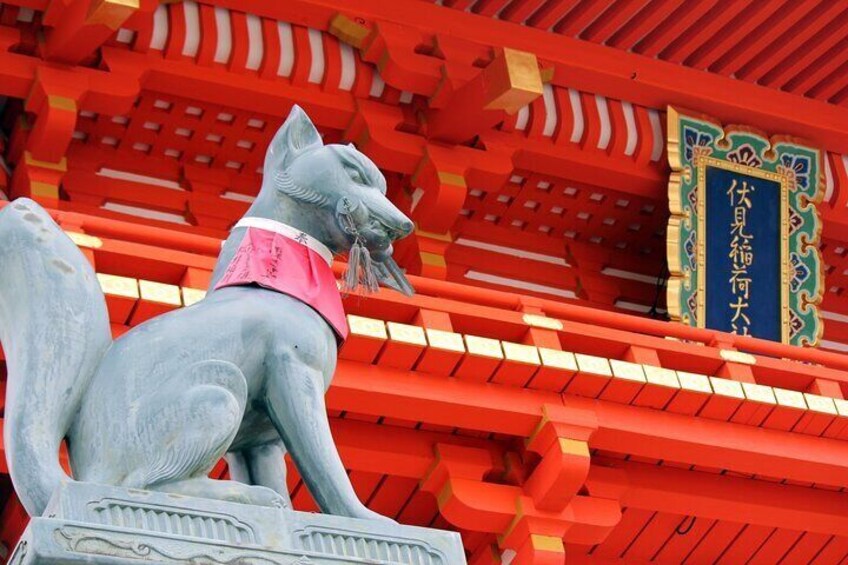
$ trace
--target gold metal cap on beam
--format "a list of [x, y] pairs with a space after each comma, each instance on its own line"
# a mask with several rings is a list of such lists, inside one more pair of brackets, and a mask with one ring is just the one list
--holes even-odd
[[140, 8], [140, 0], [94, 0], [91, 4], [88, 15], [86, 19], [86, 24], [93, 25], [104, 25], [113, 30], [119, 29], [121, 25]]
[[337, 13], [332, 19], [330, 23], [329, 32], [341, 41], [358, 49], [363, 47], [370, 33], [369, 28], [355, 21], [341, 13]]
[[504, 48], [485, 70], [483, 75], [486, 98], [485, 110], [505, 110], [508, 114], [513, 114], [543, 94], [543, 81], [536, 56], [531, 53]]

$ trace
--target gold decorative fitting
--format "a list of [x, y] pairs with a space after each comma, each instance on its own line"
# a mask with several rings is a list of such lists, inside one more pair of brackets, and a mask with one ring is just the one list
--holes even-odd
[[530, 326], [559, 331], [563, 330], [563, 325], [561, 321], [553, 318], [549, 318], [543, 315], [531, 314], [524, 314], [522, 318], [525, 323]]
[[440, 508], [453, 496], [452, 487], [452, 483], [449, 481], [447, 481], [437, 497], [437, 503]]
[[199, 289], [190, 288], [186, 287], [181, 288], [183, 303], [185, 306], [189, 306], [198, 302], [203, 299], [206, 295], [206, 291]]
[[32, 196], [37, 197], [59, 199], [59, 187], [53, 184], [37, 181], [30, 182], [30, 191]]
[[747, 382], [742, 384], [742, 388], [745, 396], [748, 400], [768, 404], [776, 404], [775, 391], [772, 387]]
[[79, 247], [96, 249], [102, 247], [103, 243], [99, 238], [87, 234], [76, 232], [66, 232], [67, 236]]
[[449, 351], [464, 353], [465, 348], [462, 336], [457, 333], [434, 329], [426, 328], [425, 332], [429, 346], [438, 349]]
[[502, 55], [497, 56], [483, 72], [486, 92], [486, 103], [484, 108], [488, 110], [503, 110], [510, 114], [517, 112], [522, 107], [530, 103], [543, 94], [543, 81], [536, 56], [531, 53], [505, 48]]
[[559, 369], [569, 371], [578, 371], [576, 359], [573, 353], [569, 352], [545, 348], [538, 348], [540, 359], [543, 366], [555, 369]]
[[446, 268], [446, 261], [444, 257], [440, 255], [430, 252], [421, 252], [420, 257], [423, 264], [434, 267]]
[[579, 371], [589, 373], [611, 377], [612, 373], [609, 362], [606, 358], [577, 353], [575, 357]]
[[35, 159], [29, 151], [24, 152], [24, 161], [27, 165], [40, 168], [62, 172], [67, 172], [67, 158], [63, 157], [59, 162], [53, 162], [43, 161]]
[[509, 342], [502, 342], [504, 357], [508, 360], [524, 364], [537, 365], [541, 363], [538, 350], [535, 346], [528, 345]]
[[562, 453], [577, 456], [589, 457], [590, 455], [589, 448], [587, 442], [583, 441], [566, 438], [559, 438], [559, 445]]
[[502, 359], [504, 355], [499, 340], [487, 338], [471, 335], [464, 335], [465, 345], [469, 354], [491, 358]]
[[87, 25], [104, 25], [115, 31], [131, 16], [140, 8], [140, 0], [93, 0], [90, 6], [86, 22]]
[[733, 398], [743, 399], [745, 396], [740, 382], [710, 376], [709, 379], [713, 390], [716, 394]]
[[370, 33], [369, 28], [340, 13], [338, 13], [331, 19], [329, 32], [343, 42], [359, 49], [363, 47]]
[[139, 288], [137, 279], [106, 274], [97, 273], [97, 278], [102, 290], [104, 294], [136, 299], [139, 299]]
[[531, 534], [530, 539], [533, 549], [548, 552], [565, 553], [564, 545], [562, 539], [554, 536], [541, 535], [537, 534]]
[[724, 349], [720, 349], [719, 352], [720, 356], [726, 361], [731, 362], [749, 365], [756, 365], [756, 358], [752, 355], [747, 353], [734, 350]]
[[677, 371], [677, 376], [681, 389], [710, 394], [712, 390], [709, 377], [699, 374], [681, 371]]
[[384, 340], [388, 339], [385, 323], [381, 320], [348, 314], [347, 319], [351, 334], [377, 339]]
[[614, 359], [609, 361], [611, 368], [614, 377], [627, 380], [645, 383], [646, 379], [644, 371], [641, 365], [634, 363]]
[[71, 98], [57, 95], [48, 95], [47, 100], [49, 108], [60, 110], [73, 112], [77, 112], [77, 105], [75, 100]]
[[174, 285], [145, 280], [139, 280], [140, 295], [143, 300], [181, 307], [182, 303], [180, 293], [180, 288]]
[[391, 340], [404, 343], [422, 346], [427, 345], [424, 329], [419, 326], [405, 324], [394, 322], [387, 322], [388, 335]]
[[425, 238], [450, 243], [454, 242], [450, 233], [451, 232], [440, 233], [430, 232], [418, 229], [416, 229], [414, 234]]
[[466, 187], [467, 185], [463, 175], [444, 171], [438, 171], [437, 176], [440, 183], [461, 187]]

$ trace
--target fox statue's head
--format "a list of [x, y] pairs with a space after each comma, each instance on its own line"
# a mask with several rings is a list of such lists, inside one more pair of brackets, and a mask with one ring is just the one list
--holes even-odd
[[263, 169], [263, 186], [249, 214], [273, 219], [296, 226], [322, 242], [336, 254], [349, 253], [348, 287], [355, 287], [360, 281], [373, 288], [378, 282], [407, 294], [412, 294], [412, 288], [392, 258], [392, 242], [409, 234], [413, 229], [413, 223], [386, 197], [386, 180], [373, 162], [351, 145], [324, 144], [318, 131], [304, 111], [296, 104], [283, 124], [275, 135], [267, 151]]

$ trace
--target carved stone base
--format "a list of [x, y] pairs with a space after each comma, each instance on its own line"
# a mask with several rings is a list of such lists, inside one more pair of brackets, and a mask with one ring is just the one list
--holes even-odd
[[58, 489], [43, 517], [33, 519], [10, 558], [9, 565], [74, 565], [78, 564], [129, 565], [147, 563], [210, 565], [333, 565], [351, 563], [421, 565], [462, 565], [466, 563], [460, 538], [456, 533], [418, 527], [261, 507], [145, 491], [81, 483], [67, 483]]

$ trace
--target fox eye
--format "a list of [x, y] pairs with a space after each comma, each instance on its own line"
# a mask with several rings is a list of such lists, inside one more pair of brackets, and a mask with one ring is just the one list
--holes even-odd
[[352, 168], [346, 168], [347, 172], [352, 181], [358, 184], [365, 184], [365, 180], [361, 172], [356, 169]]

